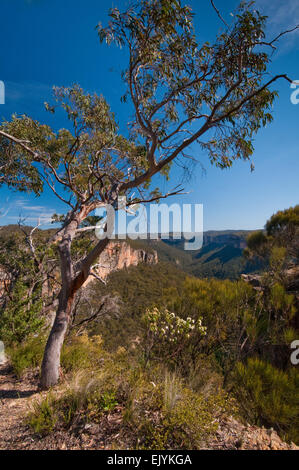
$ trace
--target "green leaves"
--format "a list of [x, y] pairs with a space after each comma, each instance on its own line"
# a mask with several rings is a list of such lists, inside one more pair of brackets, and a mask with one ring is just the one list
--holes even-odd
[[1, 311], [0, 320], [0, 336], [7, 344], [20, 343], [24, 340], [27, 339], [30, 334], [35, 334], [39, 332], [45, 320], [41, 317], [42, 305], [41, 292], [37, 292], [28, 298], [28, 287], [25, 282], [20, 279], [16, 283], [10, 298], [6, 305], [5, 309]]
[[5, 136], [12, 132], [16, 132], [16, 140], [20, 139], [23, 148], [28, 146], [28, 130], [23, 125], [24, 121], [28, 122], [28, 118], [25, 116], [20, 120], [14, 115], [11, 122], [9, 123], [5, 121], [0, 127], [0, 187], [4, 184], [8, 185], [11, 189], [16, 189], [20, 191], [33, 191], [38, 195], [41, 193], [43, 186], [42, 182], [39, 177], [37, 170], [31, 164], [33, 157], [31, 153], [22, 151], [22, 147], [9, 139]]
[[259, 257], [271, 261], [275, 250], [281, 248], [286, 251], [280, 255], [281, 260], [280, 263], [275, 262], [274, 265], [277, 265], [277, 269], [272, 270], [280, 272], [280, 276], [282, 274], [281, 270], [286, 268], [286, 264], [296, 264], [299, 260], [299, 244], [298, 240], [299, 228], [299, 205], [283, 210], [272, 215], [265, 225], [266, 232], [261, 231], [255, 232], [248, 237], [247, 244], [246, 256], [251, 257]]
[[266, 228], [268, 235], [272, 235], [277, 236], [288, 229], [299, 227], [299, 205], [297, 205], [287, 209], [283, 211], [279, 211], [270, 218], [266, 225]]
[[[158, 172], [167, 178], [173, 161], [177, 157], [188, 158], [187, 149], [196, 142], [208, 153], [211, 163], [223, 169], [231, 167], [236, 159], [250, 160], [253, 154], [253, 139], [258, 130], [272, 121], [272, 105], [278, 93], [269, 88], [281, 75], [268, 80], [270, 57], [264, 45], [266, 18], [253, 8], [251, 3], [241, 5], [231, 27], [221, 32], [211, 43], [197, 38], [194, 31], [192, 10], [178, 0], [141, 0], [123, 12], [116, 8], [110, 10], [108, 26], [97, 25], [99, 40], [125, 47], [129, 54], [128, 68], [121, 74], [127, 88], [121, 99], [125, 103], [130, 101], [135, 115], [127, 120], [129, 131], [128, 139], [120, 135], [114, 114], [103, 96], [86, 93], [77, 85], [68, 88], [54, 87], [55, 105], [45, 103], [46, 110], [54, 114], [58, 104], [64, 111], [69, 121], [68, 128], [56, 131], [25, 116], [16, 117], [0, 126], [0, 185], [4, 183], [21, 190], [41, 192], [45, 183], [64, 202], [71, 206], [73, 213], [81, 210], [83, 204], [98, 204], [109, 201], [118, 187], [122, 194], [135, 187], [148, 191], [153, 176]], [[1, 131], [9, 134], [12, 138], [5, 138]]]
[[21, 190], [35, 191], [37, 195], [42, 191], [44, 182], [48, 185], [60, 199], [74, 207], [75, 201], [81, 204], [84, 200], [95, 201], [102, 201], [112, 188], [112, 181], [125, 180], [129, 177], [126, 169], [131, 167], [131, 175], [137, 176], [147, 169], [148, 165], [144, 146], [136, 145], [119, 134], [113, 113], [104, 98], [95, 94], [84, 93], [77, 84], [70, 88], [63, 88], [54, 87], [53, 91], [57, 105], [53, 106], [48, 103], [44, 104], [49, 112], [54, 113], [58, 104], [65, 112], [70, 123], [69, 128], [54, 132], [49, 126], [43, 125], [26, 116], [13, 116], [11, 122], [4, 122], [0, 128], [12, 138], [7, 138], [0, 136], [0, 184], [4, 183]]
[[46, 111], [47, 111], [53, 114], [55, 113], [55, 107], [51, 106], [46, 102], [44, 104]]
[[175, 148], [188, 147], [188, 138], [198, 132], [206, 123], [210, 133], [209, 139], [199, 139], [200, 146], [208, 151], [211, 162], [222, 168], [229, 168], [236, 159], [248, 160], [253, 153], [253, 135], [263, 126], [272, 121], [271, 107], [277, 94], [262, 85], [271, 58], [266, 50], [259, 47], [265, 36], [266, 18], [253, 8], [253, 3], [244, 2], [239, 8], [232, 27], [218, 35], [213, 44], [206, 42], [200, 43], [195, 36], [193, 28], [193, 15], [189, 7], [183, 7], [180, 1], [160, 0], [143, 0], [130, 9], [122, 13], [115, 9], [110, 12], [110, 22], [106, 28], [100, 26], [98, 30], [100, 39], [127, 46], [130, 54], [130, 65], [122, 76], [127, 85], [126, 102], [129, 95], [135, 108], [135, 118], [131, 126], [132, 138], [150, 139], [155, 149], [159, 149], [163, 157], [176, 158]]
[[266, 427], [274, 426], [285, 439], [292, 440], [298, 443], [298, 384], [299, 378], [298, 371], [294, 368], [285, 372], [274, 367], [269, 363], [256, 358], [250, 358], [246, 365], [238, 362], [234, 375], [234, 392], [240, 403], [247, 419], [251, 419], [255, 424], [268, 426]]

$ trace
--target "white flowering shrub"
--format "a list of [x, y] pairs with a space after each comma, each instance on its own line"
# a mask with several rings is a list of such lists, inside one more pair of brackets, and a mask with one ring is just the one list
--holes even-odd
[[171, 358], [175, 360], [183, 349], [191, 345], [193, 338], [206, 335], [207, 328], [202, 325], [202, 318], [195, 320], [190, 317], [186, 319], [181, 318], [174, 313], [164, 308], [165, 309], [152, 308], [154, 309], [147, 310], [143, 320], [146, 328], [145, 341], [146, 356], [148, 360], [153, 353], [156, 357], [165, 358]]

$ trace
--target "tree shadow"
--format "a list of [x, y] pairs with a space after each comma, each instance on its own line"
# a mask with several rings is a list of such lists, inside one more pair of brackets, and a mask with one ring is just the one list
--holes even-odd
[[26, 398], [31, 396], [37, 393], [37, 389], [22, 391], [14, 389], [10, 389], [12, 390], [0, 390], [0, 399], [17, 399]]
[[[38, 393], [38, 387], [34, 387], [33, 383], [32, 389], [26, 390], [21, 390], [14, 388], [14, 381], [20, 382], [19, 381], [13, 370], [12, 366], [9, 364], [5, 364], [0, 367], [0, 376], [5, 379], [7, 376], [7, 380], [12, 388], [6, 389], [0, 389], [0, 400], [11, 399], [19, 399], [26, 398]], [[5, 384], [5, 380], [0, 384], [0, 387]]]

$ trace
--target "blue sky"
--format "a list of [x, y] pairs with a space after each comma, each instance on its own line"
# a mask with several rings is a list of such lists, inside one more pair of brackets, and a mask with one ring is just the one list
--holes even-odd
[[[99, 21], [105, 24], [107, 10], [112, 6], [124, 6], [126, 1], [120, 0], [0, 0], [1, 21], [0, 78], [6, 84], [6, 104], [0, 106], [0, 117], [8, 119], [13, 112], [25, 113], [42, 122], [46, 122], [56, 128], [65, 125], [43, 110], [43, 101], [50, 101], [51, 86], [68, 86], [76, 82], [89, 92], [95, 91], [104, 95], [115, 113], [121, 129], [125, 131], [128, 118], [126, 106], [119, 103], [123, 90], [119, 75], [126, 62], [126, 52], [99, 44], [95, 28]], [[281, 81], [277, 88], [281, 94], [274, 107], [274, 122], [256, 136], [254, 157], [255, 171], [251, 173], [249, 163], [237, 162], [232, 169], [223, 171], [210, 166], [206, 156], [195, 145], [193, 154], [204, 164], [205, 173], [199, 164], [194, 170], [192, 179], [183, 185], [189, 194], [173, 199], [169, 202], [200, 203], [204, 204], [204, 229], [253, 229], [262, 227], [267, 219], [276, 211], [299, 203], [299, 170], [298, 139], [299, 105], [292, 104], [290, 98], [292, 90], [287, 82]], [[66, 208], [48, 190], [38, 199], [30, 195], [13, 193], [2, 187], [0, 191], [0, 224], [15, 223], [20, 216], [27, 218], [27, 222], [33, 224], [39, 216], [46, 219], [55, 212], [62, 213]], [[281, 31], [299, 23], [299, 0], [257, 0], [257, 6], [262, 12], [270, 16], [268, 29], [270, 37], [275, 36]], [[286, 73], [292, 78], [299, 81], [299, 33], [294, 33], [282, 39], [280, 51], [274, 55], [271, 73]], [[196, 29], [201, 40], [211, 40], [221, 25], [208, 0], [188, 0], [196, 14]], [[238, 2], [217, 0], [216, 4], [228, 21]], [[162, 189], [168, 190], [176, 186], [182, 177], [179, 170], [174, 167], [170, 184], [158, 179]]]

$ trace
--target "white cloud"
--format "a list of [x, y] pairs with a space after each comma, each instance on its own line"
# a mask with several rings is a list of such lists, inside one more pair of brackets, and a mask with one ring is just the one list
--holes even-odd
[[[19, 207], [24, 210], [32, 212], [41, 212], [45, 210], [45, 207], [43, 206], [39, 206], [23, 204], [21, 205], [17, 205], [17, 207]], [[54, 209], [53, 210], [54, 212]]]
[[49, 85], [43, 84], [39, 82], [30, 82], [20, 83], [12, 81], [5, 81], [5, 85], [6, 99], [7, 104], [11, 103], [28, 102], [34, 102], [38, 101], [41, 106], [43, 102], [48, 96], [51, 91], [51, 87]]
[[11, 201], [7, 200], [5, 206], [0, 207], [0, 216], [2, 220], [1, 222], [4, 223], [3, 221], [13, 223], [17, 223], [21, 219], [25, 221], [25, 223], [28, 222], [38, 223], [39, 220], [43, 224], [51, 221], [54, 213], [58, 211], [53, 208], [37, 205], [30, 204], [25, 198], [21, 198]]
[[19, 221], [20, 219], [23, 221], [33, 221], [38, 223], [39, 219], [42, 222], [49, 222], [53, 219], [52, 218], [53, 213], [49, 214], [43, 213], [45, 214], [41, 214], [38, 216], [33, 217], [25, 216], [6, 216], [6, 219], [8, 219], [12, 221]]
[[[269, 39], [275, 37], [283, 31], [291, 29], [299, 24], [299, 0], [256, 0], [255, 4], [257, 9], [259, 10], [261, 14], [268, 16], [268, 29]], [[299, 37], [299, 30], [284, 36], [280, 39], [281, 49], [284, 52], [294, 47]]]

